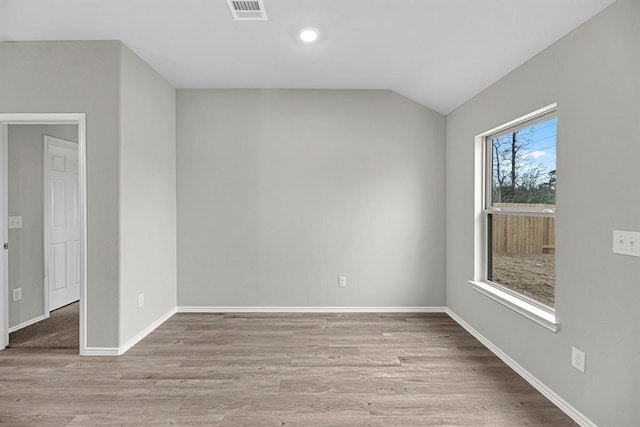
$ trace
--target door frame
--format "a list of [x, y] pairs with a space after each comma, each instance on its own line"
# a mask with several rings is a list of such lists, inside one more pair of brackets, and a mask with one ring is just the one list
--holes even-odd
[[[77, 125], [78, 137], [79, 198], [81, 223], [80, 238], [80, 295], [79, 318], [79, 355], [86, 355], [87, 341], [87, 306], [86, 302], [87, 294], [87, 190], [86, 121], [86, 113], [0, 113], [0, 190], [2, 194], [0, 198], [0, 233], [1, 243], [8, 242], [8, 125], [17, 124], [31, 124], [35, 125], [52, 124], [68, 124]], [[0, 350], [5, 349], [9, 342], [9, 306], [8, 283], [8, 251], [4, 249], [0, 266]], [[47, 305], [44, 311], [48, 311]]]
[[49, 196], [50, 192], [49, 183], [49, 146], [52, 145], [66, 148], [77, 151], [79, 157], [79, 148], [78, 144], [64, 139], [44, 134], [43, 137], [43, 240], [44, 246], [43, 250], [44, 270], [44, 300], [44, 318], [50, 317], [49, 298], [50, 300], [49, 278], [50, 258], [50, 225]]

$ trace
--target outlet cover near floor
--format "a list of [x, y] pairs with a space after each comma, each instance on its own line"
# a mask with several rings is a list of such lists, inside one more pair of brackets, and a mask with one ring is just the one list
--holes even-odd
[[13, 303], [22, 299], [22, 292], [21, 288], [17, 288], [13, 289]]
[[346, 287], [347, 285], [347, 280], [346, 276], [339, 276], [338, 281], [338, 286], [341, 287]]
[[138, 308], [142, 307], [144, 304], [144, 293], [142, 293], [138, 295]]

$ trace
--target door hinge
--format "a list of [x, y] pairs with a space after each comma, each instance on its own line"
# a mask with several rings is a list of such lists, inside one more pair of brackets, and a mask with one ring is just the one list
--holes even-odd
[[9, 246], [8, 243], [4, 243], [4, 249], [7, 250], [8, 250]]

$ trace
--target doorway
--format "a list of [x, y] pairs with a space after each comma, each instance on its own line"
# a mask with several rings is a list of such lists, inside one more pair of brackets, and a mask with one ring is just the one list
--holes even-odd
[[[0, 114], [0, 193], [0, 236], [5, 247], [0, 267], [0, 350], [9, 346], [9, 331], [26, 331], [37, 327], [39, 321], [46, 319], [41, 325], [51, 325], [53, 320], [59, 325], [70, 324], [75, 315], [75, 335], [80, 354], [85, 354], [86, 346], [86, 140], [86, 119], [83, 113], [53, 114]], [[42, 155], [40, 188], [41, 196], [42, 234], [40, 252], [42, 256], [39, 300], [30, 289], [31, 307], [24, 303], [21, 313], [15, 314], [23, 297], [21, 286], [23, 282], [29, 286], [34, 279], [20, 280], [18, 286], [10, 280], [9, 255], [12, 249], [10, 241], [15, 244], [16, 229], [27, 228], [22, 215], [15, 211], [15, 188], [12, 206], [9, 213], [9, 168], [8, 164], [9, 128], [25, 128], [21, 125], [45, 125], [55, 136], [40, 137], [40, 148]], [[22, 258], [28, 263], [33, 252], [27, 252]], [[40, 315], [33, 316], [34, 305], [40, 309]], [[58, 137], [65, 136], [65, 128], [69, 139]], [[12, 269], [11, 279], [16, 275]]]

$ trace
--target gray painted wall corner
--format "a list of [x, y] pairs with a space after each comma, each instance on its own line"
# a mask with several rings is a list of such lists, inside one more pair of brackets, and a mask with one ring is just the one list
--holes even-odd
[[[151, 68], [126, 46], [121, 43], [120, 98], [120, 178], [119, 182], [120, 218], [120, 289], [119, 345], [123, 346], [132, 338], [177, 306], [176, 203], [176, 92], [172, 85]], [[138, 308], [138, 297], [144, 293], [144, 305]]]
[[118, 278], [119, 274], [118, 229], [118, 177], [119, 53], [119, 42], [79, 41], [75, 42], [0, 42], [0, 57], [6, 66], [0, 67], [0, 111], [8, 113], [75, 112], [87, 113], [88, 185], [90, 193], [100, 195], [88, 199], [88, 303], [89, 307], [88, 330], [88, 345], [94, 347], [115, 347], [118, 342]]
[[[640, 230], [640, 182], [635, 164], [640, 156], [639, 124], [640, 102], [640, 28], [636, 22], [640, 12], [640, 3], [632, 0], [620, 0], [447, 116], [447, 304], [456, 313], [555, 392], [598, 425], [634, 426], [640, 423], [635, 402], [639, 401], [640, 370], [635, 369], [640, 351], [637, 304], [640, 300], [640, 289], [637, 285], [640, 269], [638, 259], [612, 254], [612, 229]], [[554, 334], [472, 290], [467, 282], [473, 275], [473, 148], [476, 135], [544, 106], [558, 101], [558, 172], [556, 256], [556, 311], [561, 323], [561, 332]], [[587, 353], [587, 372], [583, 375], [570, 366], [571, 345]]]

